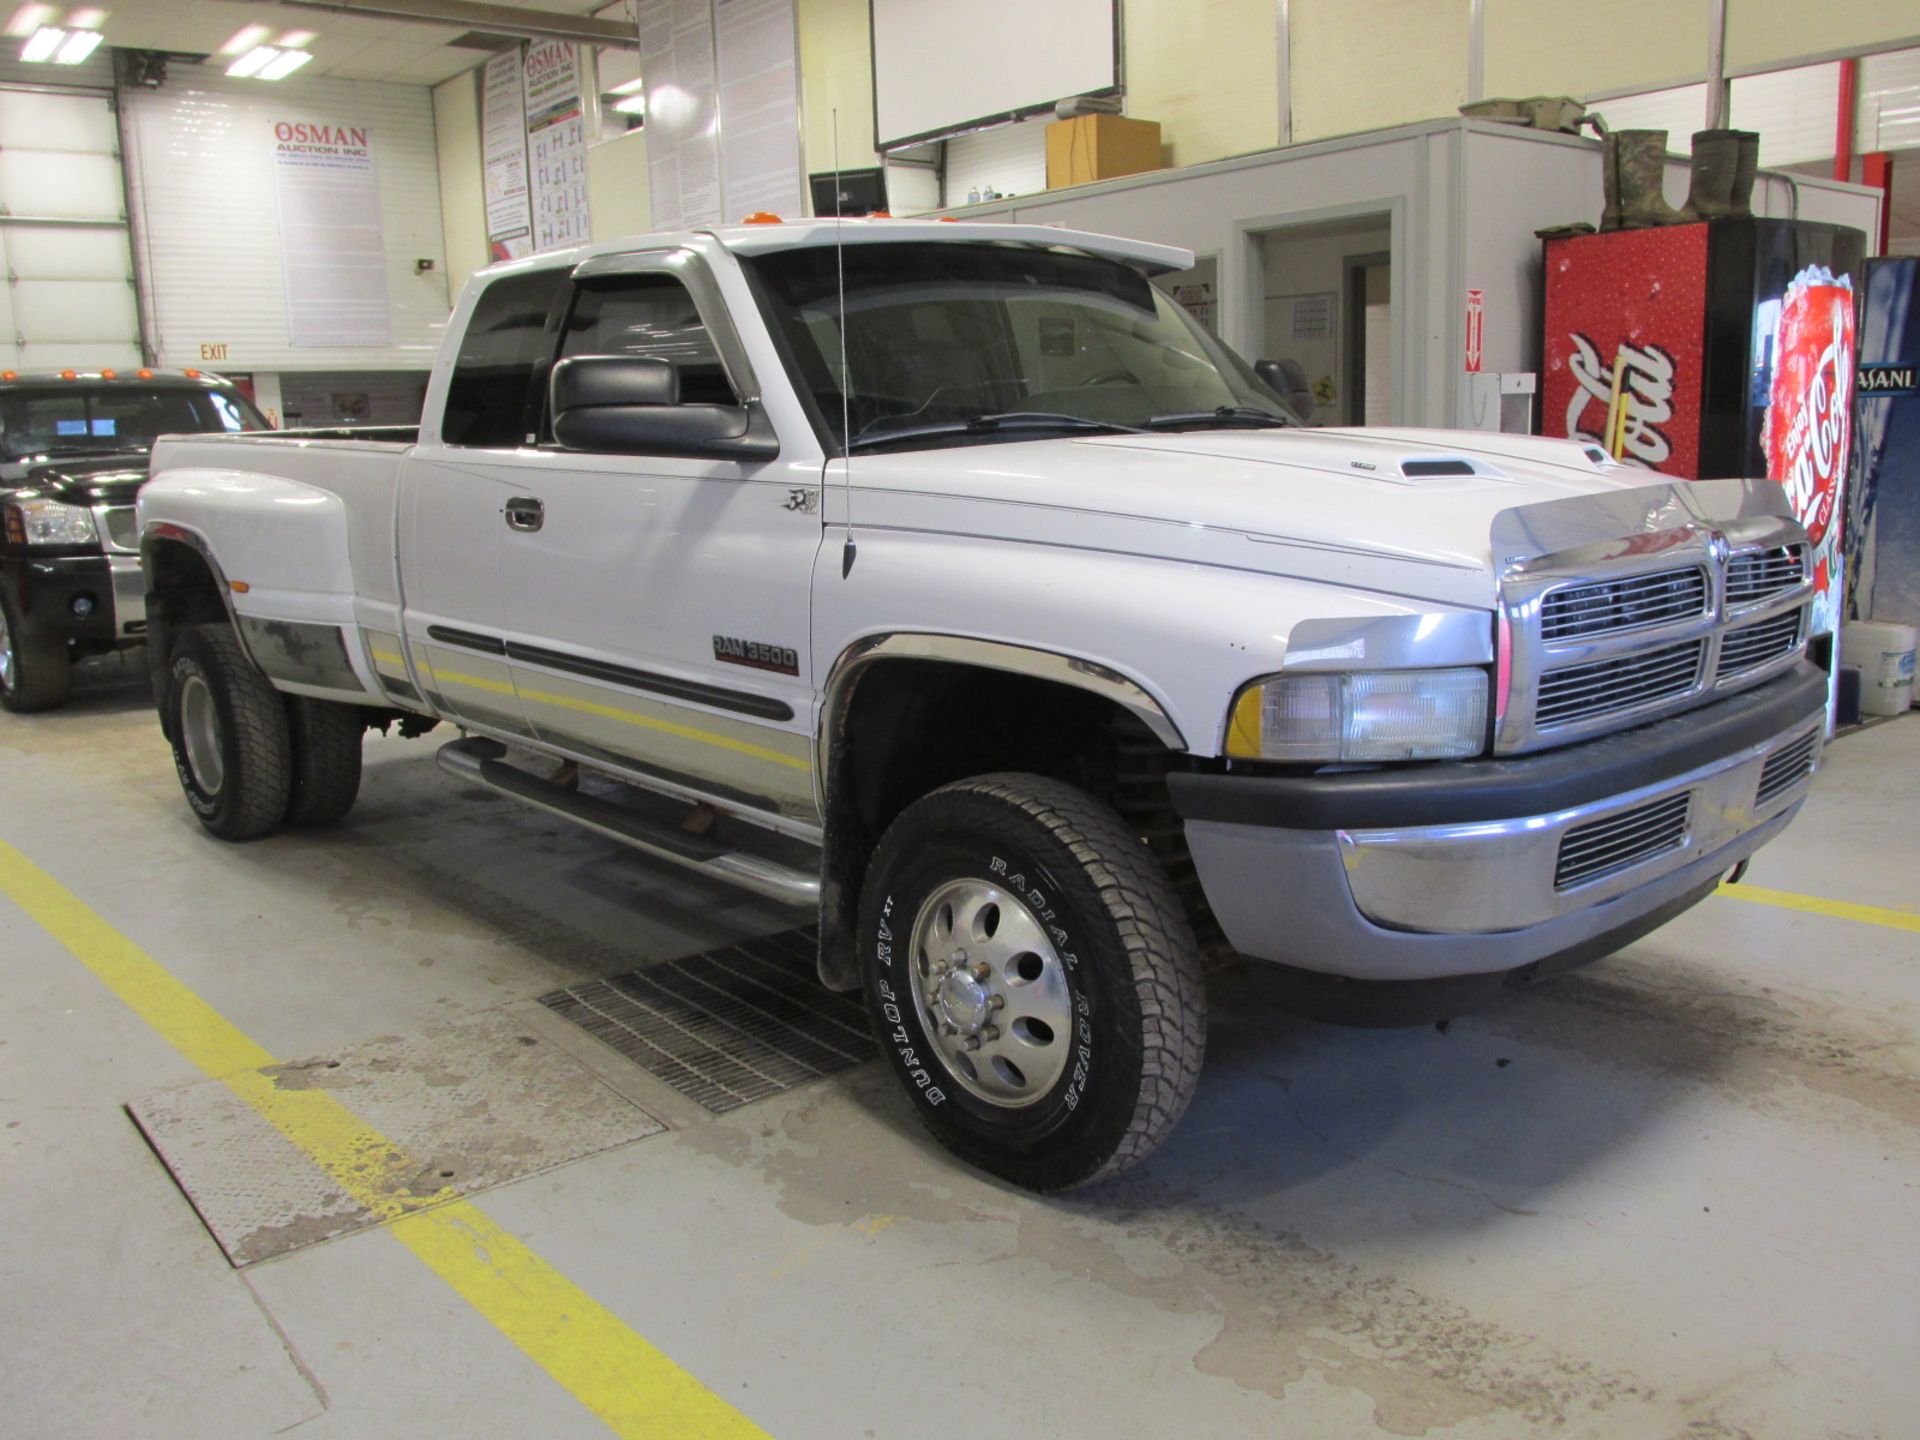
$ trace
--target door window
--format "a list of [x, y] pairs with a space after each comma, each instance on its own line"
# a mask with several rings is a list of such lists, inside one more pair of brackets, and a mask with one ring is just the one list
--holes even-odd
[[447, 445], [499, 448], [518, 447], [527, 437], [527, 408], [532, 379], [551, 351], [545, 337], [547, 316], [567, 273], [555, 267], [497, 279], [482, 292], [463, 335], [448, 390], [441, 436]]
[[613, 276], [586, 282], [578, 289], [562, 342], [561, 356], [638, 356], [672, 360], [679, 371], [681, 401], [690, 404], [735, 405], [739, 403], [708, 330], [687, 287], [675, 277], [662, 274]]

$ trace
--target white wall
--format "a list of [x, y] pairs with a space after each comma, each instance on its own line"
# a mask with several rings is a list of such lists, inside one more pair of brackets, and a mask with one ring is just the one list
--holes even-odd
[[[431, 96], [427, 88], [298, 76], [276, 83], [231, 79], [216, 71], [177, 66], [160, 90], [135, 89], [127, 94], [129, 180], [139, 221], [151, 341], [162, 365], [270, 371], [391, 369], [429, 365], [447, 321], [449, 304]], [[273, 126], [281, 119], [366, 127], [378, 175], [392, 346], [292, 347], [288, 335], [275, 190]], [[203, 362], [200, 345], [226, 344], [224, 359]], [[416, 275], [418, 258], [432, 258], [435, 270]]]

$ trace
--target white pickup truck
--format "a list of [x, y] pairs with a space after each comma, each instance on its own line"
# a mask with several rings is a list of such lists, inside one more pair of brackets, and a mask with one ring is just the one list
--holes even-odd
[[1449, 1013], [1467, 990], [1514, 984], [1610, 952], [1700, 900], [1798, 811], [1822, 748], [1826, 678], [1808, 657], [1808, 547], [1776, 484], [1666, 482], [1581, 444], [1476, 433], [1306, 430], [1262, 379], [1149, 282], [1193, 258], [1173, 248], [1051, 228], [880, 220], [756, 225], [636, 239], [492, 267], [468, 284], [433, 372], [418, 436], [376, 441], [273, 436], [163, 440], [138, 504], [159, 707], [188, 799], [210, 832], [235, 841], [341, 817], [355, 798], [365, 727], [453, 725], [445, 766], [667, 860], [818, 911], [822, 982], [863, 991], [885, 1056], [933, 1133], [962, 1157], [1036, 1190], [1112, 1175], [1152, 1151], [1187, 1105], [1204, 1049], [1203, 951], [1236, 950], [1308, 1008], [1389, 1019]]

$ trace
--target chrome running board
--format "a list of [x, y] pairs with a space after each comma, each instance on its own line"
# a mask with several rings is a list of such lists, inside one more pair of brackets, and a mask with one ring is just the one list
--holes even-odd
[[435, 756], [442, 769], [569, 821], [633, 849], [775, 901], [799, 907], [817, 907], [820, 896], [820, 876], [786, 864], [642, 818], [605, 799], [559, 786], [505, 763], [506, 747], [497, 741], [470, 737], [446, 743]]

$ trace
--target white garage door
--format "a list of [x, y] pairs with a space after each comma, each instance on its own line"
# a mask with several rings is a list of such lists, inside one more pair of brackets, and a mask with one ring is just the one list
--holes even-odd
[[137, 306], [114, 111], [108, 97], [0, 87], [0, 274], [0, 367], [24, 370], [136, 367], [142, 363]]

